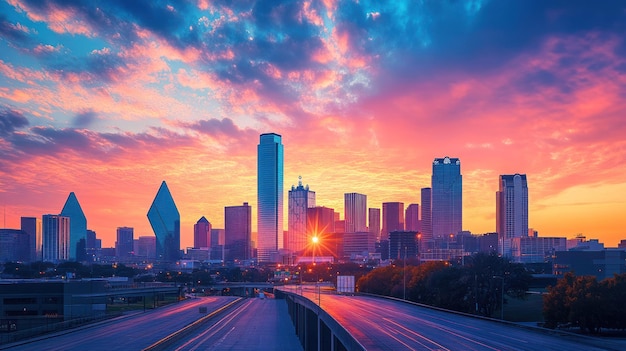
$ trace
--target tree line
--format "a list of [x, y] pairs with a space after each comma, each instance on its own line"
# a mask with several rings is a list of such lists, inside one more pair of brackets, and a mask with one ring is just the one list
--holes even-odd
[[478, 253], [465, 259], [465, 265], [461, 266], [452, 265], [448, 262], [429, 262], [421, 263], [409, 261], [405, 262], [399, 261], [392, 265], [375, 269], [357, 281], [357, 290], [362, 292], [402, 298], [416, 302], [457, 311], [477, 314], [490, 317], [501, 307], [504, 297], [523, 298], [531, 282], [531, 277], [522, 264], [513, 263], [495, 254]]
[[626, 274], [616, 275], [612, 278], [608, 278], [598, 282], [595, 276], [576, 276], [571, 272], [565, 274], [563, 278], [559, 279], [556, 285], [548, 288], [548, 292], [544, 297], [543, 313], [544, 315], [545, 327], [551, 328], [562, 327], [579, 327], [583, 332], [598, 333], [602, 328], [626, 330]]

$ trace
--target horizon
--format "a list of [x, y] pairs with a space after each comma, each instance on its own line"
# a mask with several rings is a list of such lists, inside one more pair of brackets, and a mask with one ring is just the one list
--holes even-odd
[[195, 3], [172, 1], [167, 5], [106, 2], [78, 4], [55, 1], [8, 0], [0, 3], [0, 205], [5, 211], [6, 228], [19, 228], [20, 217], [60, 213], [69, 193], [74, 191], [92, 229], [108, 248], [114, 245], [116, 227], [134, 227], [136, 236], [154, 235], [146, 215], [161, 183], [165, 179], [181, 214], [181, 249], [193, 245], [193, 224], [204, 215], [215, 228], [223, 228], [224, 207], [250, 203], [256, 233], [256, 147], [261, 133], [280, 133], [285, 148], [284, 225], [287, 229], [287, 191], [301, 179], [316, 193], [317, 203], [343, 213], [343, 193], [358, 192], [368, 196], [368, 208], [382, 208], [382, 202], [420, 203], [420, 188], [430, 187], [433, 159], [446, 156], [460, 158], [463, 178], [463, 229], [476, 234], [495, 231], [495, 199], [499, 174], [527, 174], [529, 194], [529, 226], [543, 236], [574, 237], [580, 234], [614, 247], [625, 237], [626, 151], [626, 12], [620, 2], [512, 2], [390, 3], [339, 1], [272, 3], [259, 2], [229, 5], [200, 0]]

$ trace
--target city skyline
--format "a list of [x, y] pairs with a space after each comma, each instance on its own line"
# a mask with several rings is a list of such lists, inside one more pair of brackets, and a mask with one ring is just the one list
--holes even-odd
[[[498, 190], [498, 175], [521, 173], [529, 176], [529, 225], [543, 236], [574, 236], [580, 233], [614, 246], [624, 237], [626, 199], [625, 162], [626, 62], [623, 7], [614, 1], [597, 4], [508, 2], [434, 4], [349, 2], [295, 3], [268, 6], [232, 7], [200, 1], [196, 4], [146, 5], [132, 8], [113, 3], [74, 5], [65, 2], [16, 0], [0, 3], [0, 205], [6, 214], [4, 228], [20, 228], [20, 218], [57, 214], [70, 192], [76, 193], [89, 224], [106, 247], [113, 247], [118, 226], [134, 227], [136, 237], [153, 233], [145, 216], [157, 184], [166, 179], [181, 214], [181, 248], [193, 246], [193, 224], [203, 215], [217, 228], [224, 228], [223, 207], [247, 202], [256, 210], [256, 148], [258, 135], [270, 131], [282, 134], [285, 147], [284, 179], [291, 181], [302, 175], [316, 192], [317, 203], [344, 214], [343, 194], [355, 192], [367, 195], [368, 207], [380, 207], [383, 202], [422, 203], [419, 189], [430, 187], [432, 158], [450, 155], [463, 162], [463, 229], [476, 233], [495, 232], [494, 192]], [[257, 214], [253, 209], [253, 231]]]

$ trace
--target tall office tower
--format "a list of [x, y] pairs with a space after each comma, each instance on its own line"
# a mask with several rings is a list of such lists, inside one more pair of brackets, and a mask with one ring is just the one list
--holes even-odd
[[299, 177], [298, 186], [292, 186], [288, 193], [288, 229], [284, 247], [292, 252], [298, 252], [303, 251], [310, 242], [309, 233], [307, 233], [307, 209], [315, 206], [315, 192], [310, 190], [307, 184], [303, 187], [301, 177]]
[[212, 228], [210, 223], [203, 215], [197, 222], [194, 226], [194, 248], [198, 249], [201, 248], [206, 248], [211, 247], [211, 230]]
[[282, 248], [284, 242], [283, 233], [283, 202], [284, 152], [280, 135], [274, 133], [260, 134], [260, 142], [257, 149], [258, 153], [257, 166], [257, 198], [258, 202], [257, 225], [258, 235], [257, 239], [258, 257], [258, 262], [269, 262], [272, 254]]
[[380, 235], [381, 233], [381, 218], [380, 209], [378, 208], [369, 208], [368, 211], [368, 226], [369, 232], [375, 235], [376, 241], [380, 241], [381, 239]]
[[500, 175], [499, 180], [499, 191], [496, 192], [496, 230], [500, 239], [507, 239], [517, 237], [524, 237], [528, 236], [528, 195], [527, 178], [525, 174], [516, 174], [512, 175]]
[[404, 204], [401, 202], [387, 202], [382, 204], [382, 214], [383, 218], [382, 222], [381, 241], [385, 240], [389, 240], [389, 233], [393, 231], [404, 231]]
[[433, 239], [432, 216], [432, 188], [421, 188], [421, 204], [422, 202], [421, 211], [421, 224], [422, 240], [426, 242]]
[[41, 260], [41, 222], [35, 217], [21, 217], [21, 230], [28, 234], [29, 238], [29, 257], [28, 261], [32, 262]]
[[87, 224], [87, 220], [74, 192], [71, 192], [68, 197], [60, 215], [70, 218], [70, 226], [69, 241], [70, 239], [69, 256], [69, 260], [76, 260], [78, 256], [83, 256], [85, 252], [79, 253], [77, 252], [78, 246], [78, 242], [82, 239], [86, 240]]
[[228, 250], [227, 261], [243, 260], [247, 260], [252, 257], [251, 236], [251, 208], [246, 201], [242, 206], [233, 206], [225, 207], [225, 248]]
[[70, 242], [70, 218], [65, 216], [48, 214], [42, 216], [42, 257], [43, 261], [54, 262], [69, 260]]
[[134, 252], [134, 228], [130, 227], [118, 227], [116, 232], [117, 236], [116, 245], [115, 244], [116, 252], [116, 256], [119, 258], [129, 258], [133, 256]]
[[148, 259], [152, 259], [156, 258], [156, 236], [140, 236], [137, 241], [137, 245], [136, 256]]
[[156, 257], [158, 261], [171, 262], [177, 261], [180, 257], [180, 215], [169, 189], [165, 181], [163, 181], [147, 214], [148, 219], [156, 236]]
[[367, 210], [367, 196], [359, 193], [346, 193], [344, 196], [344, 209], [345, 231], [346, 233], [367, 232], [367, 224], [366, 220]]
[[419, 204], [411, 204], [406, 208], [405, 215], [405, 230], [410, 231], [421, 232], [420, 224], [419, 219]]
[[432, 184], [432, 233], [434, 239], [440, 239], [448, 237], [451, 234], [455, 235], [462, 230], [462, 176], [460, 170], [460, 159], [447, 157], [443, 158], [436, 158], [433, 163]]

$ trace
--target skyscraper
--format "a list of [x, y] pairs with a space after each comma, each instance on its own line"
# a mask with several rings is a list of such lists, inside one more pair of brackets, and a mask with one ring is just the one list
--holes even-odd
[[257, 246], [258, 250], [258, 262], [269, 262], [272, 254], [277, 252], [283, 245], [283, 204], [284, 152], [280, 135], [273, 133], [260, 134], [260, 142], [257, 149], [258, 153], [257, 166], [257, 190], [258, 214], [257, 218], [258, 242]]
[[419, 204], [411, 204], [406, 208], [405, 215], [405, 231], [411, 231], [420, 232], [421, 230], [419, 220]]
[[116, 256], [119, 258], [126, 259], [131, 257], [134, 253], [134, 228], [130, 227], [118, 227], [116, 233], [116, 246], [115, 244], [116, 252]]
[[308, 185], [303, 187], [301, 177], [299, 177], [298, 186], [293, 186], [288, 193], [288, 230], [285, 242], [285, 248], [293, 252], [299, 252], [304, 250], [310, 239], [307, 230], [307, 209], [315, 206], [315, 192], [310, 190]]
[[462, 178], [460, 170], [460, 159], [447, 157], [443, 158], [436, 158], [433, 163], [432, 184], [432, 221], [433, 239], [439, 239], [446, 238], [451, 234], [455, 235], [462, 230]]
[[344, 196], [344, 206], [345, 232], [348, 233], [367, 232], [366, 215], [367, 217], [367, 196], [359, 193], [346, 193]]
[[68, 197], [60, 215], [70, 218], [70, 225], [69, 238], [70, 242], [69, 253], [69, 260], [75, 260], [80, 256], [84, 256], [84, 252], [80, 253], [77, 253], [78, 243], [81, 239], [86, 240], [87, 224], [87, 220], [74, 192], [71, 192]]
[[163, 181], [159, 189], [147, 214], [148, 219], [156, 236], [156, 257], [158, 261], [171, 262], [177, 261], [180, 257], [180, 215], [169, 189], [165, 181]]
[[389, 233], [393, 231], [404, 231], [404, 204], [401, 202], [387, 202], [382, 204], [382, 211], [383, 219], [381, 237], [381, 241], [385, 240], [389, 240]]
[[29, 235], [29, 261], [33, 262], [41, 260], [41, 222], [35, 217], [21, 217], [21, 230]]
[[421, 188], [421, 201], [422, 205], [421, 210], [421, 223], [422, 241], [426, 242], [433, 239], [432, 222], [432, 188]]
[[378, 208], [369, 208], [368, 211], [368, 224], [369, 232], [373, 234], [378, 242], [382, 239], [380, 237], [381, 231], [381, 220], [380, 209]]
[[43, 261], [54, 262], [64, 261], [69, 259], [70, 243], [70, 218], [65, 216], [48, 214], [42, 216], [42, 257]]
[[496, 230], [500, 239], [505, 239], [528, 236], [528, 195], [527, 178], [525, 174], [516, 174], [512, 175], [500, 175], [499, 180], [499, 191], [496, 192]]
[[201, 248], [206, 248], [211, 247], [211, 230], [212, 228], [210, 223], [203, 215], [197, 222], [194, 226], [194, 248], [198, 249]]
[[244, 260], [250, 259], [252, 255], [251, 238], [251, 208], [246, 201], [242, 206], [233, 206], [225, 207], [225, 248], [228, 250], [227, 261]]

